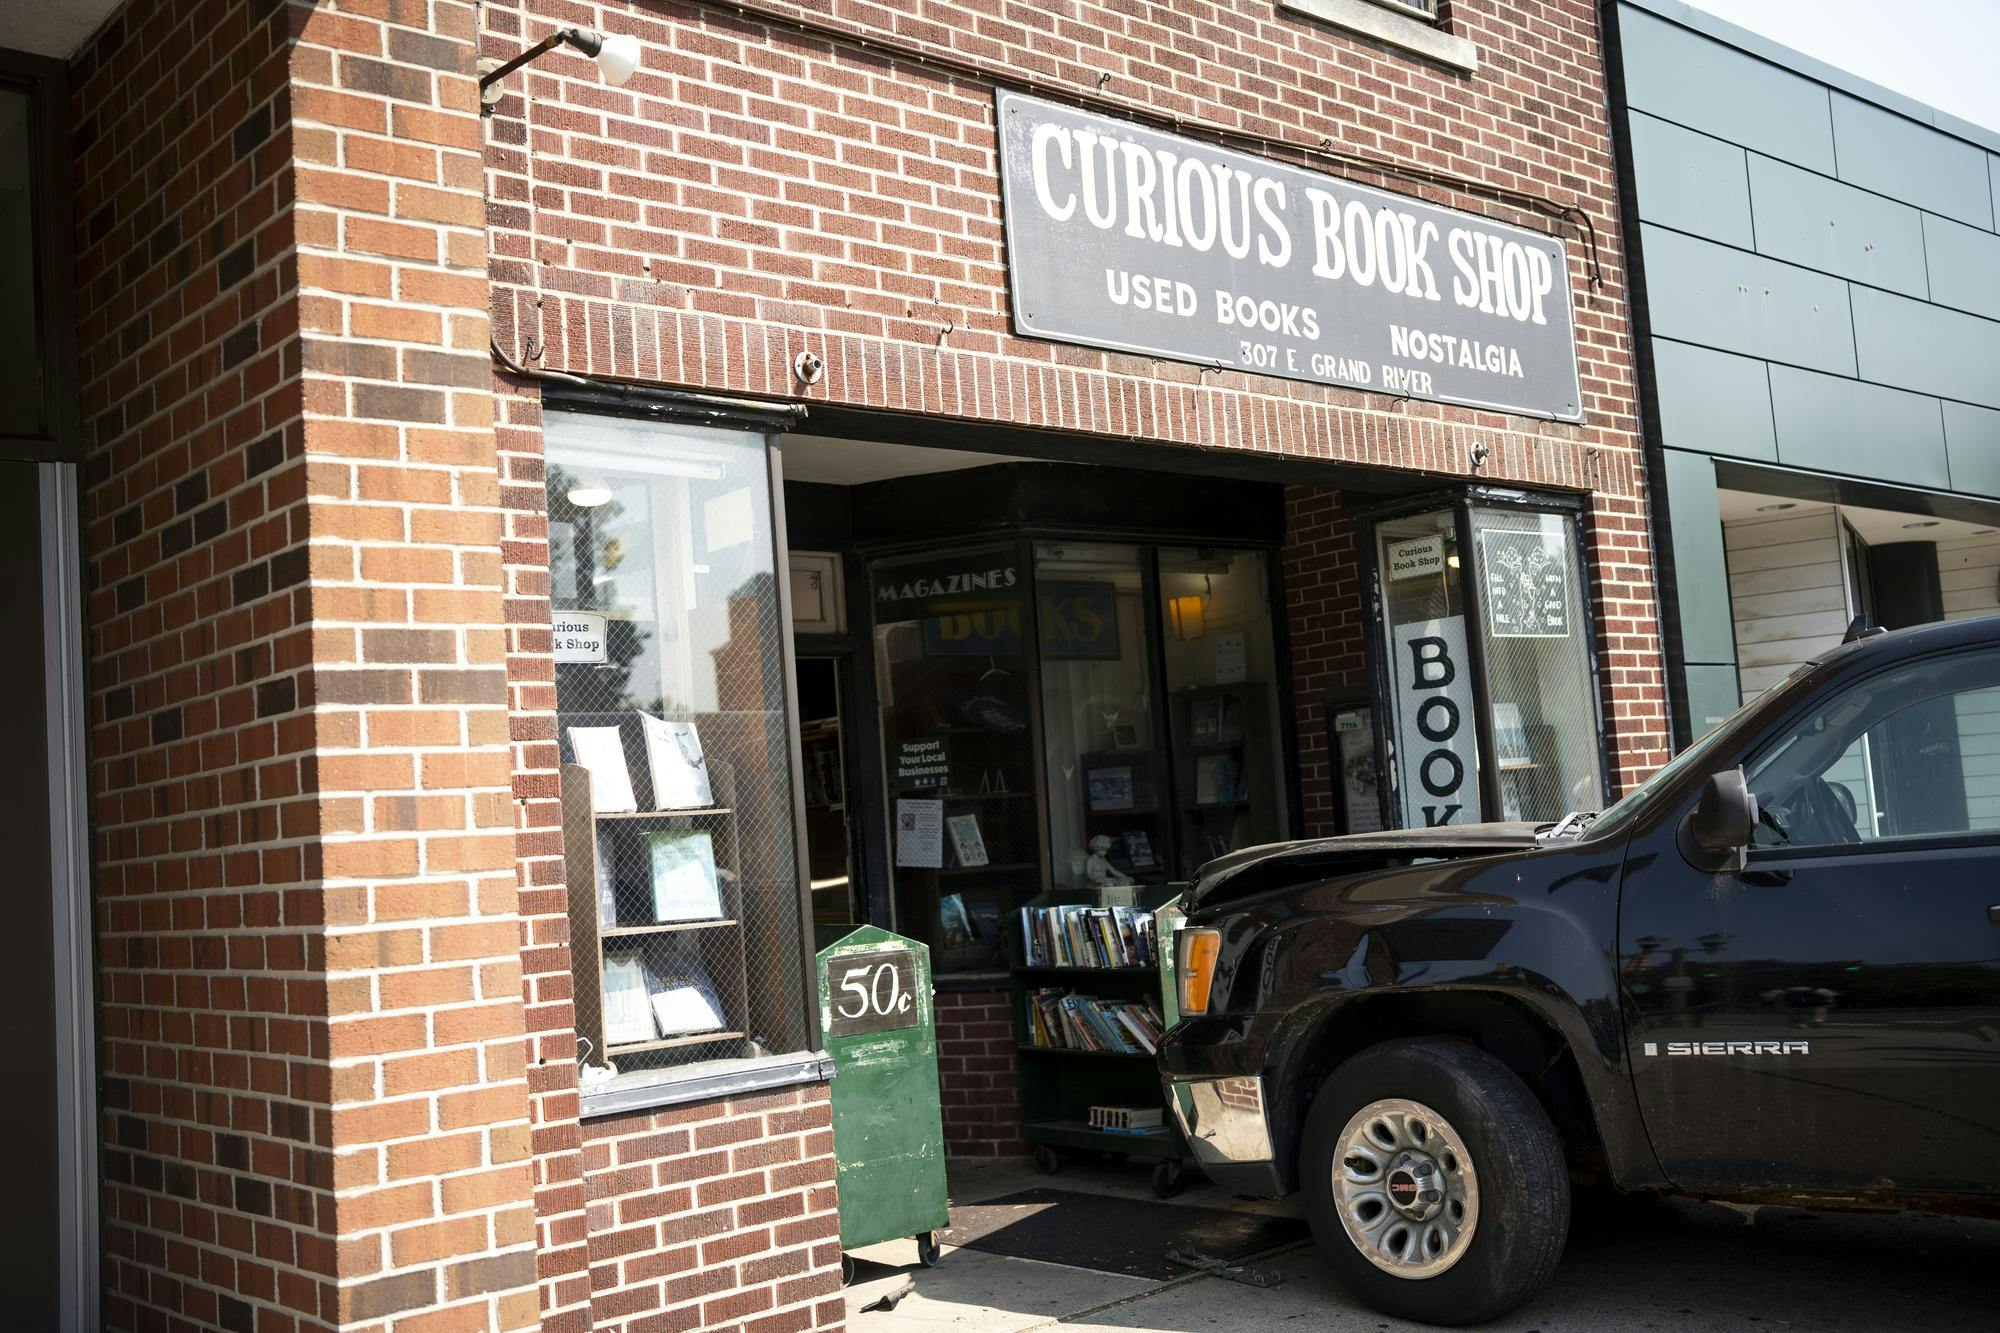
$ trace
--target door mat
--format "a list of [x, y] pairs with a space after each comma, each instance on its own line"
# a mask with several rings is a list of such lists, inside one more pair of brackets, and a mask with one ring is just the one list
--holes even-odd
[[946, 1243], [986, 1252], [1160, 1280], [1187, 1275], [1191, 1270], [1166, 1259], [1169, 1249], [1192, 1249], [1221, 1260], [1233, 1261], [1308, 1237], [1304, 1220], [1037, 1187], [977, 1204], [954, 1204], [951, 1209], [952, 1226], [941, 1237]]

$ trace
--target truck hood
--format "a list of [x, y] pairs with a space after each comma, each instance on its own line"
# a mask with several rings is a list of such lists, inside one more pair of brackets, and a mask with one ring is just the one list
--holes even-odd
[[1187, 897], [1190, 907], [1226, 898], [1236, 898], [1303, 881], [1395, 868], [1418, 862], [1454, 860], [1536, 848], [1538, 831], [1552, 827], [1547, 822], [1513, 821], [1396, 830], [1264, 845], [1238, 851], [1203, 865]]

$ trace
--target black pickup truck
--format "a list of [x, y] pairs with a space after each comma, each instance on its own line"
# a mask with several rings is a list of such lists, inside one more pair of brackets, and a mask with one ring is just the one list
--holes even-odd
[[1487, 824], [1370, 834], [1249, 849], [1203, 868], [1177, 943], [1182, 1019], [1161, 1045], [1170, 1102], [1204, 1170], [1244, 1195], [1302, 1192], [1319, 1248], [1344, 1284], [1379, 1311], [1453, 1325], [1493, 1318], [1531, 1296], [1557, 1266], [1569, 1224], [1572, 1185], [1826, 1207], [2000, 1213], [2000, 616], [1857, 638], [1799, 670], [1706, 735], [1608, 810], [1548, 824]]

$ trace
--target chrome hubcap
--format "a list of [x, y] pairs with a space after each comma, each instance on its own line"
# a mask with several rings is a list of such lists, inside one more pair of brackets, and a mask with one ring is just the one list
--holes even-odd
[[1333, 1196], [1348, 1238], [1378, 1269], [1410, 1279], [1430, 1278], [1450, 1268], [1469, 1248], [1478, 1220], [1477, 1172], [1461, 1138], [1445, 1119], [1423, 1104], [1403, 1099], [1384, 1099], [1365, 1106], [1350, 1119], [1340, 1136], [1332, 1171]]

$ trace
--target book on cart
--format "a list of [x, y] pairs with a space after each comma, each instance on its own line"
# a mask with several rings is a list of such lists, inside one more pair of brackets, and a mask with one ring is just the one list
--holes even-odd
[[1034, 991], [1029, 997], [1030, 1046], [1087, 1052], [1138, 1055], [1154, 1054], [1165, 1025], [1157, 1005], [1149, 998], [1102, 997], [1070, 992], [1055, 987]]
[[1158, 966], [1157, 934], [1151, 910], [1127, 906], [1101, 907], [1083, 904], [1020, 908], [1024, 961], [1030, 967], [1126, 968]]

